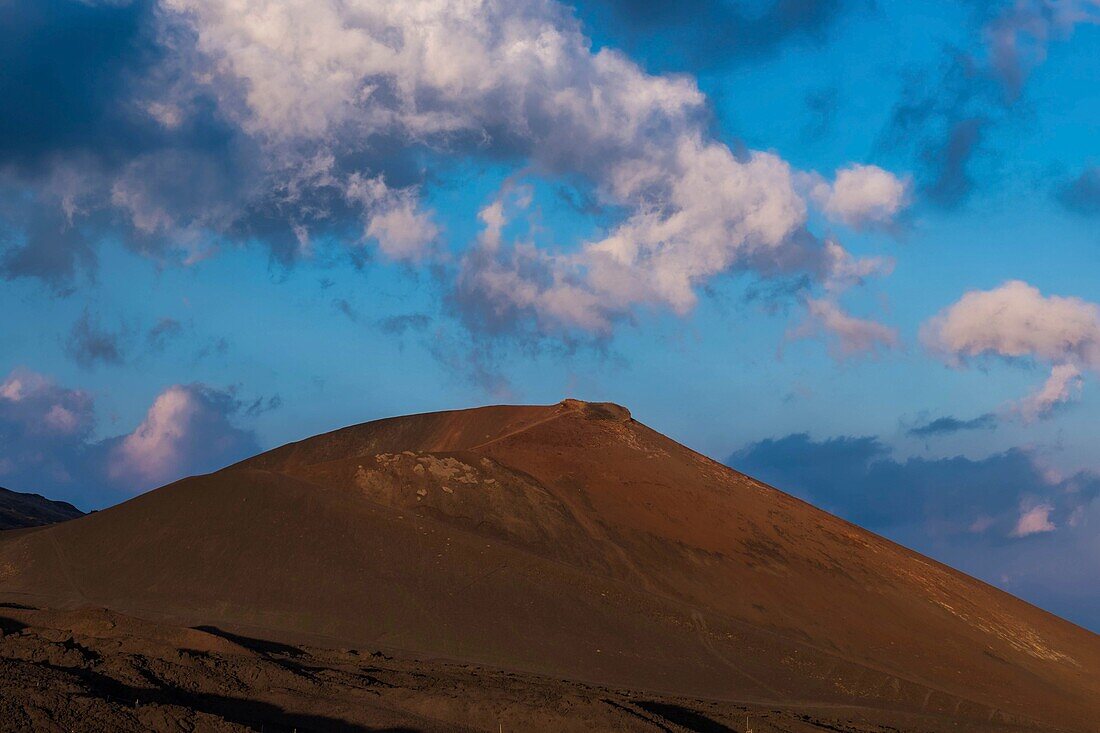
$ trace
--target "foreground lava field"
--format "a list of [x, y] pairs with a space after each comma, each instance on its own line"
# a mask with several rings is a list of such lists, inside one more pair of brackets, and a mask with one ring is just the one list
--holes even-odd
[[699, 733], [743, 732], [747, 723], [754, 731], [891, 733], [895, 731], [970, 731], [1035, 730], [1030, 726], [958, 721], [946, 715], [920, 715], [858, 706], [735, 702], [696, 699], [561, 680], [465, 664], [403, 658], [377, 651], [320, 648], [277, 643], [207, 627], [192, 629], [151, 623], [101, 609], [61, 612], [0, 607], [0, 676], [5, 682], [0, 701], [0, 731], [287, 730], [358, 731], [695, 731]]

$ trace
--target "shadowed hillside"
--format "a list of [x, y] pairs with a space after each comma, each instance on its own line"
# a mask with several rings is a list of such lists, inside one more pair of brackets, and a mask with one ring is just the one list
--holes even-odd
[[70, 504], [51, 500], [37, 494], [14, 492], [0, 487], [0, 530], [5, 530], [44, 525], [80, 517], [83, 513]]

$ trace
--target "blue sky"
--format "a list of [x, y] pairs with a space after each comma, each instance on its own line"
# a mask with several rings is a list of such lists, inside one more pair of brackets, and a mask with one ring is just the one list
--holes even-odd
[[1097, 457], [1100, 355], [1100, 92], [1100, 6], [1094, 0], [912, 3], [864, 0], [694, 0], [676, 7], [636, 0], [447, 3], [267, 2], [147, 1], [7, 0], [0, 7], [0, 308], [0, 485], [98, 507], [290, 440], [384, 416], [497, 402], [553, 403], [566, 396], [620, 402], [647, 424], [706, 453], [1090, 627], [1100, 629], [1100, 461]]

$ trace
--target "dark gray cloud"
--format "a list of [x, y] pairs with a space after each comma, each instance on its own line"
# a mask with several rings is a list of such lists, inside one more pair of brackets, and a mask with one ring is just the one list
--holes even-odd
[[117, 232], [135, 250], [159, 254], [172, 245], [158, 234], [171, 215], [174, 227], [185, 228], [196, 210], [215, 206], [231, 192], [241, 188], [241, 171], [249, 170], [236, 152], [241, 138], [216, 117], [210, 103], [194, 97], [191, 113], [177, 124], [163, 123], [164, 111], [148, 102], [174, 83], [166, 61], [166, 48], [157, 30], [155, 3], [149, 0], [120, 3], [88, 3], [69, 0], [17, 0], [0, 4], [0, 96], [5, 104], [0, 120], [0, 277], [41, 279], [60, 295], [70, 293], [80, 272], [95, 275], [97, 240]]
[[[874, 437], [839, 437], [816, 442], [806, 434], [793, 434], [782, 438], [765, 440], [747, 447], [729, 457], [730, 465], [870, 528], [883, 530], [924, 517], [952, 523], [965, 530], [978, 516], [1015, 509], [1004, 498], [1009, 486], [1016, 485], [1014, 495], [1038, 482], [1031, 463], [1024, 453], [1010, 452], [984, 462], [976, 462], [963, 458], [928, 461], [919, 458], [900, 463], [891, 459], [889, 449]], [[1008, 480], [1008, 484], [987, 480], [991, 476]]]
[[117, 156], [126, 157], [142, 137], [128, 112], [117, 103], [128, 87], [128, 76], [136, 64], [152, 62], [156, 50], [145, 30], [153, 10], [151, 2], [142, 1], [125, 4], [99, 4], [59, 0], [16, 1], [0, 3], [0, 95], [4, 102], [4, 113], [0, 117], [0, 166], [15, 166], [33, 175], [61, 155], [93, 153], [105, 161]]
[[428, 315], [419, 313], [392, 316], [379, 320], [376, 324], [380, 331], [388, 335], [401, 336], [411, 331], [422, 332], [431, 325], [432, 320]]
[[1094, 166], [1084, 170], [1076, 177], [1062, 184], [1056, 191], [1057, 200], [1070, 211], [1086, 216], [1100, 216], [1100, 166]]
[[89, 369], [101, 364], [114, 366], [121, 365], [124, 361], [123, 332], [112, 332], [102, 327], [98, 318], [94, 316], [86, 309], [83, 314], [74, 324], [64, 344], [67, 355], [82, 368]]
[[170, 317], [165, 317], [158, 320], [156, 324], [149, 330], [146, 337], [150, 348], [155, 352], [163, 351], [169, 343], [180, 336], [183, 332], [183, 325], [177, 320]]
[[942, 68], [937, 72], [913, 72], [908, 74], [900, 97], [894, 108], [880, 145], [915, 154], [919, 187], [932, 202], [945, 207], [956, 206], [965, 200], [973, 189], [975, 180], [975, 160], [983, 150], [983, 141], [991, 126], [1003, 120], [1009, 110], [1000, 85], [990, 71], [978, 65], [972, 57], [956, 49], [950, 49]]
[[1048, 44], [1068, 38], [1079, 23], [1100, 23], [1100, 8], [1089, 0], [1064, 2], [998, 0], [971, 4], [972, 11], [967, 32], [972, 41], [965, 49], [947, 46], [940, 70], [910, 73], [888, 124], [884, 140], [887, 146], [916, 153], [921, 186], [930, 200], [944, 207], [956, 206], [967, 198], [975, 186], [980, 165], [997, 153], [987, 143], [992, 131], [1019, 117], [1027, 79], [1033, 70], [1046, 59]]
[[707, 70], [771, 54], [790, 42], [820, 42], [825, 38], [830, 27], [843, 12], [853, 7], [870, 8], [875, 4], [870, 0], [768, 0], [764, 2], [749, 2], [734, 0], [687, 0], [678, 4], [657, 0], [583, 0], [577, 10], [590, 27], [610, 36], [611, 45], [627, 49], [654, 71], [677, 70]]
[[248, 417], [256, 417], [265, 413], [276, 410], [282, 407], [283, 401], [279, 393], [266, 398], [258, 397], [251, 402], [241, 406], [241, 413]]
[[989, 412], [978, 417], [967, 420], [963, 420], [952, 416], [941, 417], [909, 428], [907, 434], [914, 437], [933, 437], [952, 434], [962, 431], [986, 429], [995, 429], [998, 422], [996, 415]]
[[[1094, 582], [1100, 571], [1095, 523], [1100, 521], [1100, 474], [1085, 472], [1063, 478], [1045, 470], [1035, 453], [1022, 449], [1012, 449], [983, 458], [895, 459], [887, 446], [874, 437], [840, 437], [817, 441], [803, 433], [749, 444], [729, 457], [727, 464], [853, 522], [1007, 589], [1080, 623], [1100, 628], [1100, 590]], [[1060, 577], [1050, 576], [1050, 562], [1057, 557], [1082, 557], [1080, 566]]]
[[835, 117], [840, 105], [840, 94], [836, 86], [812, 91], [805, 96], [805, 105], [809, 119], [803, 129], [803, 136], [811, 140], [820, 139], [833, 129]]
[[958, 204], [968, 196], [974, 185], [971, 162], [979, 150], [988, 121], [980, 117], [951, 122], [945, 136], [940, 140], [926, 143], [921, 152], [921, 157], [930, 176], [925, 182], [924, 190], [932, 201], [947, 206]]
[[355, 307], [345, 298], [337, 298], [332, 301], [333, 308], [353, 322], [359, 322], [359, 314]]
[[93, 244], [83, 229], [68, 219], [61, 208], [49, 202], [43, 202], [34, 197], [27, 198], [12, 194], [5, 196], [0, 186], [0, 276], [6, 280], [27, 277], [40, 280], [58, 295], [71, 294], [79, 272], [95, 272], [97, 259]]

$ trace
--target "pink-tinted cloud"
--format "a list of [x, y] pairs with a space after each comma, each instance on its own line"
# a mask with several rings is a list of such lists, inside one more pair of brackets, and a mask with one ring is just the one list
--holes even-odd
[[[26, 436], [79, 436], [88, 434], [94, 422], [92, 397], [85, 392], [61, 387], [45, 376], [26, 369], [15, 369], [0, 385], [0, 420], [5, 420]], [[9, 443], [16, 436], [6, 436]]]
[[956, 365], [968, 358], [992, 355], [1007, 357], [1033, 357], [1052, 363], [1075, 362], [1092, 369], [1100, 369], [1100, 306], [1076, 297], [1043, 296], [1039, 289], [1022, 281], [1014, 280], [988, 291], [971, 291], [932, 319], [922, 329], [922, 339], [927, 347]]
[[896, 329], [872, 320], [854, 317], [843, 310], [841, 306], [833, 300], [828, 298], [817, 299], [809, 298], [805, 302], [807, 310], [806, 320], [799, 326], [788, 333], [788, 340], [804, 338], [820, 333], [832, 340], [834, 354], [842, 358], [865, 354], [873, 354], [881, 350], [888, 350], [898, 346], [899, 340]]
[[259, 451], [253, 432], [236, 424], [237, 418], [248, 419], [263, 411], [261, 405], [277, 406], [277, 399], [243, 405], [231, 392], [213, 389], [201, 384], [175, 385], [158, 394], [141, 424], [131, 432], [117, 437], [100, 438], [95, 434], [96, 408], [91, 394], [58, 385], [47, 376], [25, 369], [17, 369], [0, 382], [0, 485], [17, 490], [41, 492], [91, 508], [116, 501], [119, 493], [135, 494], [182, 477], [216, 469]]
[[1078, 25], [1100, 24], [1100, 0], [1015, 0], [984, 27], [983, 33], [988, 51], [990, 67], [1000, 79], [1011, 96], [1018, 95], [1029, 73], [1046, 59], [1048, 45], [1052, 39], [1068, 37]]
[[145, 490], [199, 471], [216, 468], [228, 461], [257, 451], [253, 433], [236, 428], [229, 419], [239, 408], [239, 403], [227, 393], [210, 389], [202, 385], [175, 385], [163, 391], [149, 409], [143, 422], [131, 433], [122, 438], [109, 454], [107, 467], [110, 478], [133, 491]]
[[1080, 370], [1074, 364], [1060, 364], [1052, 367], [1051, 374], [1043, 385], [1036, 391], [1016, 403], [1016, 411], [1026, 423], [1049, 416], [1058, 406], [1074, 400], [1080, 393], [1082, 388], [1082, 379]]
[[1100, 372], [1100, 306], [1076, 297], [1044, 296], [1037, 288], [1022, 281], [1010, 281], [989, 291], [971, 291], [927, 322], [921, 329], [921, 338], [926, 347], [953, 366], [965, 366], [970, 360], [996, 356], [1007, 360], [1027, 359], [1049, 364], [1052, 372], [1045, 384], [1012, 407], [1012, 411], [1026, 421], [1048, 416], [1056, 407], [1073, 399], [1080, 392], [1083, 371]]
[[[0, 483], [7, 487], [37, 489], [64, 483], [79, 477], [83, 453], [95, 424], [93, 399], [88, 393], [59, 386], [45, 376], [26, 369], [16, 369], [0, 382]], [[42, 482], [43, 486], [29, 485], [36, 480]]]
[[828, 219], [857, 229], [875, 226], [889, 226], [908, 205], [911, 197], [911, 182], [906, 178], [901, 178], [877, 166], [871, 165], [853, 164], [838, 171], [832, 184], [817, 176], [810, 190], [810, 197]]
[[1055, 531], [1057, 527], [1051, 520], [1051, 515], [1054, 510], [1053, 506], [1049, 504], [1039, 504], [1026, 509], [1022, 509], [1018, 520], [1010, 535], [1014, 537], [1024, 537], [1036, 534]]

